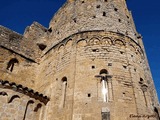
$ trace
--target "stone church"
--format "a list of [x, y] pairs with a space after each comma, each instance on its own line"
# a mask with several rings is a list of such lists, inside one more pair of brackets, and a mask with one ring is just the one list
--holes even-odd
[[124, 0], [67, 0], [65, 4], [58, 11], [51, 20], [49, 24], [49, 29], [36, 22], [26, 28], [24, 34], [22, 35], [11, 30], [3, 26], [0, 26], [0, 120], [160, 120], [160, 113], [159, 104], [147, 59], [141, 36], [136, 30], [131, 13], [127, 8], [126, 1]]

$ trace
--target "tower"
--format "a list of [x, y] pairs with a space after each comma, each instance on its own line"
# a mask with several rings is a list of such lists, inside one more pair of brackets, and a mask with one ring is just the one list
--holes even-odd
[[[26, 28], [24, 35], [21, 35], [2, 26], [0, 26], [0, 47], [1, 51], [0, 74], [1, 78], [0, 85], [0, 109], [4, 119], [43, 120], [126, 120], [133, 119], [138, 120], [140, 116], [143, 120], [147, 117], [152, 120], [156, 120], [159, 119], [159, 113], [158, 100], [149, 68], [143, 44], [141, 35], [137, 33], [131, 13], [128, 11], [125, 0], [68, 0], [53, 17], [50, 22], [49, 28], [46, 28], [36, 22]], [[7, 110], [12, 112], [6, 113]]]

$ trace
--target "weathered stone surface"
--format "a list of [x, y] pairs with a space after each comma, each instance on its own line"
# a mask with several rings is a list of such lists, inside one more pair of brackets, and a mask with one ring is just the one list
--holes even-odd
[[0, 26], [0, 104], [0, 120], [65, 120], [136, 120], [144, 120], [149, 118], [149, 120], [157, 120], [159, 112], [159, 104], [144, 49], [142, 40], [140, 36], [136, 31], [132, 17], [126, 6], [125, 0], [68, 0], [64, 5], [54, 16], [50, 23], [50, 27], [48, 29], [36, 22], [26, 28], [24, 35], [21, 35], [2, 26]]

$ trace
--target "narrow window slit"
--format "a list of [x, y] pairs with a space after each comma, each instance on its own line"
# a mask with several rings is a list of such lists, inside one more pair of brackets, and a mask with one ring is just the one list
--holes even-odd
[[96, 66], [92, 66], [92, 69], [96, 68], [94, 67]]
[[88, 97], [91, 97], [91, 95], [92, 94], [88, 93]]
[[116, 11], [118, 11], [118, 9], [116, 8], [113, 9]]
[[63, 77], [62, 80], [62, 97], [60, 107], [63, 108], [65, 107], [66, 96], [67, 82], [67, 77]]
[[106, 12], [103, 12], [103, 16], [106, 16]]

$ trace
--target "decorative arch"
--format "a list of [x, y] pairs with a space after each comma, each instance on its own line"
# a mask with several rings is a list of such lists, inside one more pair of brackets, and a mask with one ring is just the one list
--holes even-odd
[[137, 47], [136, 52], [137, 54], [143, 57], [143, 51], [141, 49]]
[[65, 47], [64, 44], [60, 44], [59, 48], [58, 49], [59, 60], [60, 62], [63, 57], [64, 53], [65, 49], [64, 51]]
[[124, 44], [123, 40], [118, 39], [114, 41], [114, 44], [117, 46], [124, 47], [125, 46], [125, 42]]
[[59, 51], [63, 50], [65, 45], [64, 44], [60, 44], [58, 48], [58, 52]]
[[27, 113], [28, 107], [29, 105], [34, 103], [34, 101], [33, 100], [29, 100], [27, 103], [25, 110], [25, 111], [24, 115], [23, 120], [25, 120]]
[[19, 98], [21, 98], [17, 95], [13, 95], [8, 102], [9, 103], [11, 103], [14, 99]]
[[112, 40], [108, 37], [104, 37], [102, 40], [104, 45], [111, 45], [112, 44]]
[[94, 37], [89, 40], [89, 45], [99, 45], [100, 44], [100, 40], [96, 37]]
[[70, 48], [72, 45], [72, 39], [70, 39], [66, 42], [65, 47], [66, 48]]
[[80, 39], [82, 40], [78, 40], [77, 43], [77, 47], [83, 47], [87, 45], [87, 43], [85, 39]]
[[131, 51], [136, 51], [136, 49], [133, 44], [129, 44], [129, 49], [130, 47]]

